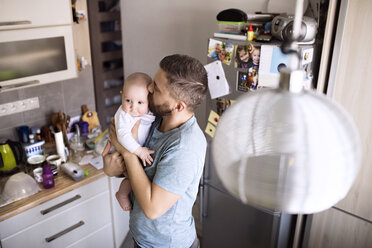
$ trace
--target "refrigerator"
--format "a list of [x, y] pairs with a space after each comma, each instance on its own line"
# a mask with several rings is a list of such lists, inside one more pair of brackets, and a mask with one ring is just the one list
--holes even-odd
[[[238, 199], [231, 195], [223, 185], [217, 174], [213, 159], [211, 152], [211, 143], [213, 139], [210, 135], [206, 135], [208, 145], [205, 166], [200, 185], [200, 219], [202, 223], [202, 248], [230, 248], [251, 247], [258, 248], [291, 247], [293, 242], [297, 216], [269, 210], [255, 206], [245, 205]], [[230, 59], [230, 65], [222, 63], [223, 70], [229, 85], [230, 91], [228, 95], [215, 99], [211, 99], [210, 93], [207, 97], [206, 110], [206, 117], [208, 117], [211, 111], [220, 112], [220, 108], [221, 98], [232, 100], [236, 99], [243, 94], [252, 94], [251, 90], [244, 91], [237, 89], [243, 85], [237, 81], [240, 72], [246, 72], [248, 69], [237, 68], [234, 65], [237, 45], [245, 45], [247, 41], [240, 41], [212, 38], [223, 42], [231, 42], [235, 48]], [[214, 58], [208, 57], [207, 63], [215, 62]], [[252, 43], [256, 46], [261, 46], [263, 43]], [[206, 127], [208, 120], [205, 120]], [[306, 45], [306, 50], [310, 47]]]

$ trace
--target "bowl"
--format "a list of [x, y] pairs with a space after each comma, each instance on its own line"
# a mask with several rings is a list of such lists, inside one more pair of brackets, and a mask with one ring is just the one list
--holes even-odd
[[32, 156], [27, 159], [27, 163], [31, 165], [41, 165], [45, 160], [45, 156], [43, 155], [35, 155], [33, 156]]
[[20, 172], [18, 173], [13, 175], [9, 177], [9, 178], [5, 184], [4, 187], [2, 194], [6, 201], [15, 201], [32, 195], [40, 191], [40, 188], [36, 182], [30, 175], [24, 173], [24, 172]]

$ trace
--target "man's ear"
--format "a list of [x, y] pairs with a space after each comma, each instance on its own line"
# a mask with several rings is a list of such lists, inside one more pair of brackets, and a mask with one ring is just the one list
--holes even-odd
[[182, 112], [182, 111], [187, 109], [187, 106], [185, 102], [180, 100], [177, 102], [176, 108], [175, 108], [178, 112]]

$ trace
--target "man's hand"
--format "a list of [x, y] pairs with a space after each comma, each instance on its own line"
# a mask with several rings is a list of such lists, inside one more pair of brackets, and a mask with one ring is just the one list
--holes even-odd
[[109, 141], [108, 141], [104, 150], [102, 154], [104, 165], [103, 169], [106, 175], [109, 176], [122, 176], [124, 171], [125, 165], [125, 163], [122, 156], [117, 152], [111, 153], [113, 154], [108, 154], [109, 151], [111, 146], [111, 142]]
[[111, 118], [110, 131], [110, 139], [112, 144], [115, 148], [115, 150], [119, 152], [122, 156], [124, 156], [131, 153], [126, 149], [119, 143], [117, 138], [115, 125], [114, 120], [115, 119]]

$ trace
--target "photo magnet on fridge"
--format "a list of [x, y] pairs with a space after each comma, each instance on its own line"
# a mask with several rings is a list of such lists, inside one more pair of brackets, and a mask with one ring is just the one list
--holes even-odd
[[215, 61], [211, 63], [204, 66], [207, 72], [208, 76], [208, 86], [210, 94], [212, 99], [226, 95], [230, 93], [229, 85], [228, 85], [222, 65], [221, 61]]
[[248, 79], [249, 79], [248, 72], [237, 71], [237, 91], [246, 92], [248, 92], [250, 88], [250, 85]]
[[212, 58], [217, 61], [220, 61], [225, 64], [230, 65], [232, 58], [233, 54], [234, 46], [231, 42], [224, 42], [217, 40], [213, 39], [209, 39], [208, 52], [208, 57]]
[[207, 127], [206, 125], [205, 133], [206, 133], [211, 137], [213, 138], [215, 133], [216, 127], [212, 125], [212, 124], [208, 122]]

